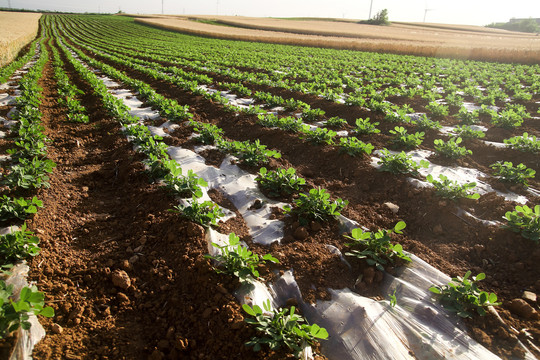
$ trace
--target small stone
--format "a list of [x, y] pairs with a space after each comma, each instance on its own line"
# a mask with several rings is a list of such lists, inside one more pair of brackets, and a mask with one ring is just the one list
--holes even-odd
[[137, 255], [132, 255], [134, 256], [130, 257], [129, 262], [130, 264], [134, 264], [135, 263], [139, 260], [139, 256]]
[[63, 327], [56, 323], [53, 323], [51, 327], [52, 332], [56, 334], [61, 334], [63, 331]]
[[157, 347], [160, 349], [167, 349], [169, 347], [169, 343], [168, 340], [163, 339], [158, 342]]
[[129, 297], [125, 294], [121, 292], [118, 292], [117, 294], [117, 298], [120, 303], [123, 304], [128, 304], [130, 302]]
[[309, 234], [306, 228], [302, 226], [299, 226], [294, 232], [294, 237], [299, 240], [305, 240], [309, 235]]
[[230, 329], [236, 330], [241, 329], [243, 327], [244, 323], [243, 321], [237, 321], [233, 323], [232, 323], [230, 327], [232, 328]]
[[190, 237], [200, 237], [204, 236], [204, 229], [201, 225], [190, 222], [187, 227], [187, 235]]
[[121, 288], [125, 290], [129, 288], [131, 285], [131, 280], [126, 272], [122, 270], [116, 270], [111, 274], [111, 279], [114, 285]]
[[375, 275], [375, 269], [372, 267], [367, 267], [363, 272], [363, 282], [364, 282], [369, 285], [373, 282]]
[[219, 292], [224, 295], [228, 294], [228, 290], [222, 285], [218, 284], [216, 287]]
[[140, 253], [142, 250], [144, 246], [141, 245], [141, 246], [136, 247], [133, 251], [136, 253]]
[[122, 264], [122, 268], [125, 270], [129, 270], [131, 269], [131, 265], [129, 261], [127, 260], [123, 260]]
[[474, 244], [474, 249], [477, 254], [478, 255], [479, 255], [485, 250], [485, 246], [481, 244], [476, 244], [475, 246]]
[[537, 311], [523, 299], [519, 299], [515, 298], [507, 304], [507, 308], [513, 313], [526, 319], [538, 319], [539, 315]]
[[483, 331], [481, 329], [477, 328], [473, 328], [472, 331], [476, 340], [480, 342], [482, 344], [486, 346], [490, 346], [492, 342], [491, 338]]
[[397, 214], [399, 211], [399, 206], [390, 202], [384, 202], [386, 203], [382, 204], [392, 211], [392, 213]]
[[143, 245], [146, 244], [147, 240], [147, 237], [146, 236], [142, 236], [139, 240], [139, 244]]
[[442, 207], [446, 207], [448, 203], [446, 202], [448, 201], [442, 200], [440, 201], [439, 202], [439, 206]]
[[438, 224], [436, 225], [435, 225], [433, 229], [433, 233], [438, 235], [443, 234], [443, 230], [442, 225]]
[[256, 199], [258, 200], [255, 200], [251, 207], [251, 209], [256, 209], [254, 210], [261, 209], [263, 205], [263, 203], [260, 199]]
[[295, 298], [290, 298], [286, 300], [286, 306], [288, 307], [293, 306], [298, 307], [298, 300]]
[[528, 291], [524, 291], [521, 298], [528, 302], [534, 304], [537, 302], [537, 296], [534, 292]]
[[318, 222], [314, 221], [311, 221], [310, 226], [310, 228], [311, 230], [316, 232], [322, 229], [322, 225]]
[[80, 189], [84, 192], [88, 192], [89, 191], [89, 187], [88, 186], [84, 186]]
[[211, 313], [212, 313], [212, 309], [210, 308], [206, 308], [204, 312], [202, 313], [202, 317], [206, 319], [206, 318], [210, 317]]
[[149, 357], [148, 359], [151, 360], [161, 360], [165, 357], [164, 356], [160, 351], [156, 349], [152, 353]]

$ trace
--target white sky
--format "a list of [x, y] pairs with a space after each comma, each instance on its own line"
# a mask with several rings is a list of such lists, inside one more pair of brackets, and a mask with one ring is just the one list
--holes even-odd
[[38, 9], [71, 12], [116, 12], [120, 10], [129, 13], [161, 13], [163, 1], [165, 14], [209, 14], [251, 16], [294, 17], [328, 17], [364, 19], [368, 18], [371, 1], [373, 2], [372, 15], [384, 8], [388, 9], [390, 21], [402, 21], [421, 22], [426, 14], [426, 22], [454, 24], [484, 25], [494, 22], [505, 22], [512, 18], [540, 18], [540, 0], [375, 0], [274, 0], [262, 2], [255, 0], [200, 0], [194, 1], [176, 0], [50, 0], [46, 1], [34, 0], [0, 0], [0, 7], [8, 7], [10, 1], [12, 8]]

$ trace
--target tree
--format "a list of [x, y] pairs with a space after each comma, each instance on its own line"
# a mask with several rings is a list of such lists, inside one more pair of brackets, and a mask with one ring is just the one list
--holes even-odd
[[384, 9], [380, 11], [371, 19], [364, 21], [359, 22], [365, 24], [378, 25], [389, 25], [390, 23], [388, 19], [388, 9]]

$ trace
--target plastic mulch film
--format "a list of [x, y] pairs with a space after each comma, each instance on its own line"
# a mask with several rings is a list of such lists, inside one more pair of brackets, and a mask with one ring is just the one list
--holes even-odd
[[[39, 322], [36, 316], [31, 313], [28, 321], [32, 324], [29, 330], [23, 330], [20, 326], [16, 335], [11, 335], [16, 337], [16, 342], [12, 352], [8, 360], [28, 360], [32, 359], [32, 352], [34, 347], [45, 335], [45, 331]], [[27, 279], [29, 268], [26, 264], [16, 264], [10, 271], [11, 275], [6, 280], [6, 284], [14, 286], [14, 294], [19, 294], [23, 287], [28, 286]]]
[[[413, 255], [413, 265], [402, 268], [398, 278], [386, 273], [381, 286], [381, 293], [392, 294], [396, 289], [397, 305], [393, 308], [387, 300], [377, 301], [357, 294], [347, 289], [330, 291], [332, 299], [328, 301], [319, 301], [315, 304], [304, 303], [291, 270], [287, 272], [268, 288], [259, 283], [253, 288], [242, 288], [237, 291], [237, 298], [242, 303], [261, 305], [267, 298], [271, 298], [273, 306], [283, 306], [289, 298], [297, 298], [299, 308], [309, 323], [315, 323], [327, 329], [329, 336], [328, 340], [321, 342], [322, 353], [330, 359], [350, 360], [373, 359], [500, 359], [466, 334], [465, 329], [454, 314], [450, 314], [433, 301], [428, 288], [434, 284], [444, 284], [451, 280], [448, 276], [442, 273]], [[536, 358], [524, 348], [526, 360]]]

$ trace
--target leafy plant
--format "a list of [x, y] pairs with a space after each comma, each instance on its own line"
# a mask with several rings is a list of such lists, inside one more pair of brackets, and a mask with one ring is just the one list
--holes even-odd
[[483, 131], [479, 130], [475, 130], [470, 127], [471, 126], [465, 125], [461, 125], [463, 126], [456, 126], [452, 132], [456, 135], [454, 136], [460, 137], [463, 139], [481, 138], [485, 137], [485, 133]]
[[255, 180], [260, 183], [260, 186], [268, 191], [270, 196], [277, 196], [293, 194], [300, 191], [305, 184], [305, 179], [297, 176], [294, 168], [285, 169], [281, 168], [274, 171], [269, 171], [263, 166], [259, 171], [259, 173]]
[[380, 133], [380, 130], [375, 127], [380, 124], [378, 122], [372, 123], [370, 121], [370, 117], [363, 119], [362, 118], [356, 119], [356, 127], [353, 131], [360, 135], [364, 135]]
[[3, 195], [0, 199], [0, 221], [5, 221], [10, 219], [17, 218], [22, 220], [26, 219], [29, 215], [37, 213], [37, 208], [43, 206], [43, 202], [39, 200], [35, 196], [29, 200], [22, 198], [13, 198]]
[[200, 186], [204, 187], [208, 186], [207, 182], [190, 169], [186, 176], [182, 175], [182, 168], [173, 160], [165, 162], [168, 171], [163, 178], [164, 183], [166, 188], [175, 194], [184, 197], [188, 197], [192, 196], [199, 199], [203, 194]]
[[372, 144], [363, 142], [355, 137], [341, 137], [339, 144], [340, 152], [344, 152], [352, 156], [356, 156], [363, 153], [367, 154], [371, 154], [374, 148]]
[[336, 116], [328, 119], [325, 124], [326, 127], [337, 128], [342, 128], [346, 126], [348, 124], [346, 120], [342, 118]]
[[421, 114], [418, 119], [413, 122], [415, 123], [417, 128], [421, 130], [428, 130], [428, 129], [432, 130], [436, 130], [441, 128], [440, 122], [429, 119], [426, 114]]
[[56, 165], [52, 160], [35, 157], [31, 159], [20, 158], [18, 163], [12, 166], [10, 171], [4, 178], [3, 183], [9, 187], [18, 187], [24, 189], [31, 189], [43, 187], [47, 188], [50, 186], [48, 182], [49, 178], [46, 174], [51, 172]]
[[353, 229], [350, 236], [344, 236], [354, 241], [345, 245], [352, 247], [351, 251], [345, 253], [345, 255], [355, 257], [359, 259], [365, 259], [369, 266], [375, 266], [379, 271], [384, 271], [384, 266], [389, 263], [393, 263], [398, 258], [410, 262], [411, 258], [404, 254], [401, 244], [392, 244], [390, 236], [391, 233], [401, 234], [406, 225], [404, 221], [399, 221], [393, 229], [385, 230], [380, 229], [376, 232], [370, 232], [357, 228]]
[[23, 287], [20, 292], [18, 301], [14, 301], [13, 285], [7, 285], [4, 280], [0, 280], [0, 339], [4, 339], [12, 332], [21, 327], [25, 330], [29, 330], [31, 326], [29, 319], [30, 314], [39, 315], [47, 317], [54, 317], [54, 310], [50, 307], [44, 307], [44, 293], [37, 291], [36, 286], [30, 287]]
[[503, 139], [504, 143], [509, 145], [512, 148], [525, 152], [540, 153], [540, 140], [537, 140], [537, 137], [532, 135], [530, 137], [527, 132], [524, 132], [522, 136], [517, 136], [507, 139]]
[[458, 316], [465, 318], [472, 317], [474, 311], [483, 317], [486, 313], [485, 308], [489, 306], [496, 306], [501, 304], [497, 299], [496, 294], [486, 292], [479, 290], [476, 283], [481, 280], [485, 279], [485, 273], [480, 273], [476, 276], [470, 277], [472, 271], [467, 271], [463, 278], [459, 277], [454, 277], [447, 285], [430, 287], [429, 290], [439, 296], [439, 300], [444, 307], [450, 311], [457, 313]]
[[257, 305], [251, 307], [244, 303], [242, 307], [246, 313], [255, 318], [245, 318], [246, 322], [255, 326], [255, 329], [261, 333], [262, 337], [254, 337], [245, 344], [248, 346], [252, 346], [254, 351], [260, 351], [263, 345], [268, 345], [271, 350], [276, 350], [283, 346], [287, 346], [293, 353], [295, 357], [300, 358], [303, 350], [308, 344], [313, 345], [317, 339], [327, 339], [328, 333], [325, 329], [318, 326], [317, 324], [309, 325], [303, 317], [295, 313], [296, 308], [292, 305], [290, 309], [282, 309], [272, 310], [269, 299], [263, 305], [265, 312]]
[[511, 129], [521, 126], [523, 122], [523, 117], [519, 114], [513, 110], [503, 110], [495, 116], [492, 119], [491, 123], [495, 126], [504, 128]]
[[196, 197], [193, 198], [189, 205], [185, 206], [179, 205], [170, 210], [177, 213], [178, 213], [183, 217], [189, 220], [199, 224], [203, 226], [207, 227], [211, 225], [216, 225], [220, 217], [224, 216], [224, 214], [219, 206], [215, 203], [211, 201], [206, 201], [199, 203]]
[[394, 174], [405, 174], [418, 175], [418, 170], [421, 168], [427, 168], [429, 165], [428, 161], [422, 160], [418, 163], [415, 162], [410, 155], [408, 155], [403, 151], [399, 153], [395, 154], [391, 154], [386, 148], [381, 151], [381, 157], [378, 162], [381, 166], [379, 170], [382, 171], [386, 171], [390, 172]]
[[236, 141], [229, 143], [229, 147], [228, 150], [234, 155], [238, 157], [240, 162], [244, 164], [251, 165], [255, 165], [264, 164], [268, 162], [270, 157], [279, 158], [282, 156], [278, 151], [272, 150], [267, 150], [267, 146], [260, 144], [259, 138], [254, 142], [250, 142], [249, 140], [242, 142]]
[[458, 145], [462, 142], [462, 138], [458, 137], [456, 138], [450, 138], [446, 143], [443, 139], [438, 139], [434, 140], [435, 151], [437, 154], [448, 158], [455, 159], [465, 156], [472, 153], [472, 151]]
[[324, 128], [319, 128], [319, 127], [312, 130], [306, 129], [300, 137], [308, 141], [313, 144], [321, 144], [325, 143], [328, 144], [333, 144], [333, 140], [337, 135], [337, 133], [331, 130]]
[[397, 304], [397, 300], [396, 291], [398, 290], [394, 289], [393, 293], [388, 295], [390, 299], [390, 305], [391, 307], [395, 307]]
[[406, 129], [397, 125], [393, 130], [388, 131], [394, 135], [392, 142], [399, 147], [410, 148], [414, 148], [418, 146], [422, 143], [425, 132], [417, 132], [414, 134], [408, 134]]
[[489, 166], [494, 170], [494, 175], [499, 177], [501, 181], [524, 185], [526, 187], [529, 185], [526, 179], [531, 179], [535, 177], [536, 171], [528, 168], [522, 163], [514, 167], [512, 162], [503, 162], [499, 161]]
[[311, 122], [316, 120], [324, 115], [325, 113], [326, 112], [321, 109], [318, 108], [314, 109], [308, 108], [303, 110], [301, 116], [303, 120], [307, 122]]
[[459, 111], [457, 116], [461, 123], [465, 125], [471, 125], [475, 124], [479, 122], [479, 112], [478, 110], [468, 111], [468, 109], [464, 107], [461, 107]]
[[517, 233], [521, 233], [524, 238], [532, 240], [538, 244], [540, 237], [540, 205], [536, 205], [533, 209], [529, 208], [526, 204], [522, 206], [516, 206], [514, 211], [508, 211], [503, 218], [507, 220], [507, 224], [503, 226]]
[[463, 184], [459, 184], [455, 181], [449, 179], [441, 173], [439, 176], [440, 181], [434, 179], [430, 173], [425, 179], [435, 187], [436, 193], [439, 196], [447, 199], [456, 200], [460, 198], [467, 198], [476, 200], [480, 198], [480, 194], [476, 193], [469, 192], [476, 187], [476, 183], [472, 182]]
[[451, 93], [446, 96], [445, 100], [448, 105], [459, 107], [463, 106], [464, 98], [459, 95], [455, 93]]
[[341, 211], [348, 205], [348, 201], [337, 198], [335, 201], [330, 201], [330, 194], [325, 189], [317, 188], [312, 188], [308, 194], [301, 193], [298, 199], [294, 200], [294, 210], [289, 206], [285, 206], [284, 209], [285, 213], [293, 213], [297, 214], [300, 222], [304, 224], [308, 223], [310, 220], [321, 221], [326, 221], [330, 218], [335, 218], [339, 216]]
[[200, 134], [196, 138], [196, 140], [204, 144], [209, 144], [214, 145], [220, 138], [221, 140], [224, 130], [213, 124], [204, 123], [196, 122], [190, 122], [194, 126], [194, 130]]
[[433, 101], [426, 105], [426, 110], [430, 111], [433, 116], [436, 117], [441, 117], [445, 116], [449, 114], [448, 106], [445, 105], [441, 103], [434, 101]]
[[267, 112], [259, 106], [257, 105], [250, 105], [250, 106], [246, 108], [242, 108], [242, 110], [245, 114], [252, 115], [256, 115]]
[[26, 224], [22, 224], [21, 230], [12, 232], [4, 235], [0, 235], [0, 257], [2, 264], [12, 263], [38, 255], [41, 249], [38, 247], [39, 239], [34, 235], [32, 231], [27, 230]]
[[289, 131], [295, 133], [309, 128], [309, 126], [304, 124], [301, 119], [296, 118], [291, 116], [281, 118], [276, 115], [269, 113], [265, 114], [259, 114], [258, 117], [259, 120], [258, 123], [263, 126], [268, 127], [276, 127], [281, 129], [285, 131]]
[[222, 265], [224, 269], [216, 268], [216, 272], [223, 273], [236, 276], [241, 283], [253, 281], [253, 278], [258, 278], [259, 274], [257, 267], [268, 261], [275, 263], [279, 263], [278, 260], [269, 254], [259, 257], [259, 255], [253, 253], [247, 248], [240, 244], [240, 238], [233, 233], [229, 234], [229, 243], [225, 245], [221, 246], [213, 242], [212, 245], [220, 250], [220, 254], [215, 256], [205, 255], [205, 257], [215, 261]]

